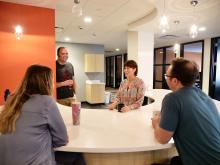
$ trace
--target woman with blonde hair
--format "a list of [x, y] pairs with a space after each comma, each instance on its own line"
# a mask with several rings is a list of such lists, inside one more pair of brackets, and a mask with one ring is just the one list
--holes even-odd
[[53, 148], [65, 145], [68, 141], [67, 131], [55, 101], [51, 96], [53, 91], [53, 74], [51, 69], [45, 66], [37, 65], [32, 65], [27, 70], [19, 88], [15, 92], [13, 95], [8, 98], [3, 110], [0, 114], [0, 162], [1, 165], [28, 165], [32, 164], [37, 165], [52, 165], [56, 164], [54, 157]]

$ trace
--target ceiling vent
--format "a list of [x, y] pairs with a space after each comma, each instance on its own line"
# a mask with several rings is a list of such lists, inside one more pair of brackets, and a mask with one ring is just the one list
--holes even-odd
[[114, 53], [114, 51], [108, 50], [106, 50], [105, 53]]
[[160, 36], [159, 39], [163, 39], [170, 40], [179, 38], [179, 36], [173, 35], [162, 35], [164, 36]]

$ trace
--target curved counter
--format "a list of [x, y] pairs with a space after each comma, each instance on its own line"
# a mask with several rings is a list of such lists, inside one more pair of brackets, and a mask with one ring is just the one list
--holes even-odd
[[80, 122], [80, 126], [73, 126], [72, 119], [71, 107], [69, 107], [58, 104], [62, 116], [66, 125], [69, 137], [69, 143], [65, 146], [58, 148], [55, 150], [73, 152], [83, 152], [87, 163], [87, 165], [149, 165], [156, 162], [167, 163], [170, 157], [177, 155], [177, 153], [172, 140], [167, 144], [163, 145], [158, 143], [154, 136], [154, 132], [151, 123], [152, 111], [156, 110], [160, 110], [162, 98], [171, 91], [167, 90], [152, 90], [151, 92], [147, 92], [146, 96], [154, 99], [154, 103], [143, 106], [139, 109], [130, 111], [126, 113], [121, 113], [116, 110], [111, 111], [107, 109], [81, 109]]
[[170, 90], [154, 90], [150, 93], [145, 94], [155, 100], [155, 102], [151, 104], [144, 106], [137, 110], [130, 111], [126, 113], [120, 113], [116, 110], [111, 111], [106, 109], [81, 109], [80, 120], [80, 126], [73, 126], [72, 121], [72, 114], [71, 107], [69, 107], [58, 104], [58, 106], [67, 128], [69, 137], [69, 143], [65, 146], [56, 149], [62, 151], [78, 152], [97, 153], [116, 153], [127, 152], [148, 151], [169, 148], [173, 146], [173, 141], [167, 144], [163, 145], [159, 144], [154, 137], [154, 133], [151, 124], [152, 111], [156, 110], [160, 110], [161, 102], [163, 98]]
[[[160, 110], [162, 100], [166, 94], [170, 92], [170, 90], [154, 89], [153, 90], [146, 92], [146, 96], [155, 99], [153, 103], [142, 107], [138, 110], [130, 111], [126, 113], [120, 113], [115, 110], [111, 111], [106, 109], [81, 109], [81, 118], [79, 126], [73, 126], [72, 119], [71, 107], [69, 107], [58, 104], [62, 116], [66, 125], [69, 137], [69, 143], [65, 146], [57, 148], [55, 150], [70, 152], [83, 152], [87, 163], [87, 165], [149, 165], [152, 163], [167, 163], [169, 158], [177, 154], [174, 144], [172, 140], [167, 144], [163, 145], [158, 143], [154, 137], [154, 132], [151, 123], [152, 110]], [[220, 113], [220, 101], [214, 100], [214, 101]], [[3, 106], [0, 106], [0, 111], [2, 110]]]

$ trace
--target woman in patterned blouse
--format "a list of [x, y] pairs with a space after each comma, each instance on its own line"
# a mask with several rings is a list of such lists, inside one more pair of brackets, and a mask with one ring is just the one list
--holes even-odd
[[109, 109], [112, 110], [119, 104], [121, 103], [125, 105], [124, 106], [121, 110], [121, 112], [126, 112], [135, 109], [136, 109], [143, 105], [142, 104], [144, 99], [145, 89], [145, 85], [142, 79], [141, 79], [137, 77], [138, 69], [137, 63], [133, 60], [129, 60], [125, 63], [124, 68], [124, 72], [127, 79], [121, 82], [120, 86], [115, 99], [113, 103], [108, 106]]

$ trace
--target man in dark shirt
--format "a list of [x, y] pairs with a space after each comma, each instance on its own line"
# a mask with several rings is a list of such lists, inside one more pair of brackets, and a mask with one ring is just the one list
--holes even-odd
[[161, 116], [156, 116], [152, 118], [152, 125], [154, 129], [154, 133], [156, 138], [159, 142], [163, 144], [168, 143], [172, 136], [181, 159], [181, 164], [186, 165], [220, 165], [220, 116], [215, 104], [212, 99], [203, 92], [198, 88], [194, 86], [194, 84], [199, 74], [198, 70], [198, 66], [193, 62], [182, 58], [178, 58], [173, 60], [166, 73], [165, 77], [167, 83], [169, 87], [173, 92], [166, 95], [162, 103]]
[[74, 77], [74, 69], [71, 63], [67, 62], [68, 56], [68, 52], [66, 48], [64, 47], [59, 47], [57, 50], [57, 54], [58, 58], [56, 62], [56, 80], [57, 98], [57, 102], [64, 105], [71, 106], [71, 104], [74, 100], [75, 101], [73, 97], [74, 97], [76, 86], [75, 80]]

